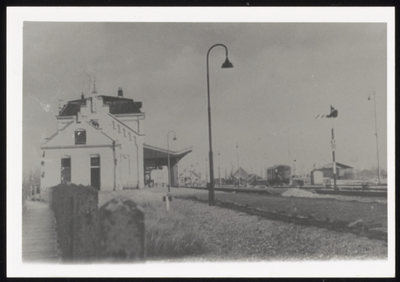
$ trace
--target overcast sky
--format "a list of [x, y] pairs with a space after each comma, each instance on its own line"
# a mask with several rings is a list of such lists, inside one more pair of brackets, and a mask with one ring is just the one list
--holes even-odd
[[178, 140], [170, 143], [171, 150], [179, 150], [193, 146], [193, 152], [181, 160], [180, 169], [193, 165], [204, 173], [208, 156], [207, 92], [206, 75], [206, 55], [209, 48], [218, 42], [228, 46], [230, 62], [235, 66], [231, 69], [220, 69], [225, 59], [225, 50], [219, 46], [210, 52], [210, 82], [215, 176], [220, 162], [221, 172], [237, 168], [237, 163], [249, 172], [265, 173], [265, 168], [277, 164], [292, 164], [296, 160], [296, 171], [309, 173], [315, 163], [317, 167], [332, 161], [330, 119], [314, 119], [318, 115], [329, 114], [331, 104], [340, 113], [334, 121], [337, 161], [358, 168], [370, 168], [377, 165], [373, 99], [375, 90], [380, 161], [381, 167], [387, 168], [387, 32], [385, 23], [55, 23], [25, 22], [23, 26], [23, 161], [25, 170], [40, 163], [40, 139], [56, 132], [56, 118], [59, 98], [65, 101], [79, 98], [82, 92], [87, 96], [92, 95], [94, 74], [98, 95], [116, 96], [118, 87], [122, 87], [125, 97], [144, 102], [146, 144], [167, 148], [167, 132], [174, 129]]

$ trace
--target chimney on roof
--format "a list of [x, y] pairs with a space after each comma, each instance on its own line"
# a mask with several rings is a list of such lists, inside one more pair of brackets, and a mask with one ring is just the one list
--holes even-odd
[[118, 90], [118, 97], [123, 97], [123, 91], [121, 87], [119, 87]]
[[64, 103], [62, 99], [60, 99], [58, 103], [58, 108], [60, 112], [63, 108], [64, 106]]
[[82, 92], [81, 97], [82, 101], [84, 98], [84, 93]]

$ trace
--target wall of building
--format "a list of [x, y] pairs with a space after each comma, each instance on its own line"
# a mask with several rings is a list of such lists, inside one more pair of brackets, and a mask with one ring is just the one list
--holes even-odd
[[138, 133], [142, 135], [143, 134], [145, 134], [144, 121], [144, 113], [140, 113], [142, 114], [120, 115], [115, 115], [115, 117], [119, 119], [119, 120]]
[[[352, 168], [345, 169], [338, 167], [336, 167], [336, 175], [337, 179], [354, 179], [354, 175], [353, 170]], [[328, 178], [332, 178], [333, 180], [333, 169], [331, 168], [325, 168], [320, 170], [323, 172], [323, 177]]]
[[[180, 186], [191, 185], [199, 185], [199, 179], [196, 175], [189, 171], [185, 171], [178, 179], [178, 182]], [[218, 183], [220, 182], [215, 182]]]
[[311, 184], [323, 184], [323, 173], [320, 171], [319, 171], [316, 170], [311, 172]]
[[130, 129], [122, 123], [110, 116], [103, 118], [101, 121], [102, 131], [109, 136], [111, 136], [119, 144], [117, 152], [118, 176], [119, 181], [122, 188], [144, 188], [144, 174], [143, 151], [144, 135], [140, 135]]
[[42, 158], [43, 163], [42, 167], [42, 171], [44, 174], [41, 179], [41, 187], [44, 188], [55, 186], [61, 183], [61, 159], [65, 157], [69, 157], [71, 161], [71, 182], [76, 184], [89, 185], [91, 184], [91, 169], [90, 158], [93, 156], [100, 155], [100, 174], [101, 190], [113, 190], [114, 186], [114, 182], [113, 151], [111, 147], [105, 147], [103, 148], [73, 148], [60, 150], [58, 149], [51, 149], [45, 150], [45, 157]]
[[[61, 157], [68, 156], [71, 160], [71, 182], [77, 184], [90, 185], [91, 177], [91, 171], [90, 160], [91, 156], [98, 154], [100, 158], [100, 172], [101, 190], [119, 190], [125, 188], [144, 188], [144, 180], [143, 152], [144, 134], [144, 114], [124, 115], [119, 116], [126, 124], [115, 117], [109, 114], [109, 107], [103, 104], [102, 97], [93, 97], [93, 101], [87, 100], [87, 105], [81, 107], [81, 111], [78, 115], [69, 118], [61, 117], [57, 120], [58, 126], [58, 132], [47, 143], [42, 145], [42, 150], [46, 152], [43, 158], [41, 187], [49, 187], [57, 185], [61, 182]], [[75, 144], [75, 132], [78, 128], [86, 131], [86, 144]], [[97, 125], [93, 126], [92, 121], [96, 121]]]

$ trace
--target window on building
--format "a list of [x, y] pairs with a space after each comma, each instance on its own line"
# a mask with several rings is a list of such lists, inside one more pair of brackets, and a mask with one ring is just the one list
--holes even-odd
[[64, 183], [71, 182], [71, 158], [69, 157], [63, 157], [61, 160], [61, 183]]
[[98, 155], [95, 155], [91, 156], [91, 167], [100, 167], [100, 157]]
[[100, 184], [101, 186], [100, 177], [100, 156], [98, 155], [92, 155], [90, 159], [91, 173], [91, 186], [99, 190], [100, 190]]
[[75, 131], [75, 144], [86, 144], [86, 131], [84, 129], [80, 129]]

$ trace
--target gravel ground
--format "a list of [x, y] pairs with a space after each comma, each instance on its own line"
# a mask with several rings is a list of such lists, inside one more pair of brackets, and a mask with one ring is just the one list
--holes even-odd
[[[334, 197], [319, 197], [324, 195], [317, 195], [318, 197], [287, 197], [280, 196], [237, 193], [226, 193], [222, 192], [216, 195], [216, 200], [247, 205], [269, 211], [284, 211], [289, 214], [299, 214], [305, 216], [311, 215], [320, 220], [324, 220], [328, 217], [335, 220], [355, 221], [361, 219], [365, 221], [370, 220], [381, 223], [383, 228], [387, 228], [387, 202], [382, 199], [384, 201], [379, 201], [379, 199], [369, 198], [359, 201], [352, 197], [338, 196]], [[203, 199], [208, 199], [207, 191], [194, 190], [198, 193], [196, 195], [194, 191], [185, 191], [191, 189], [184, 189], [181, 188], [173, 190], [174, 195], [195, 195]], [[312, 194], [309, 192], [301, 191], [296, 193], [290, 193], [299, 195]], [[341, 199], [345, 197], [346, 200]]]
[[[172, 232], [181, 232], [181, 230], [196, 235], [194, 245], [202, 246], [200, 252], [196, 255], [188, 255], [179, 258], [149, 257], [149, 261], [190, 262], [200, 262], [218, 261], [222, 262], [235, 261], [291, 261], [374, 260], [386, 260], [388, 250], [387, 243], [383, 241], [370, 239], [352, 234], [337, 232], [321, 228], [304, 226], [266, 219], [236, 211], [217, 207], [209, 207], [207, 204], [175, 198], [171, 203], [171, 211], [167, 213], [160, 194], [165, 194], [164, 189], [152, 189], [148, 190], [138, 190], [102, 193], [99, 198], [101, 206], [105, 201], [119, 195], [123, 195], [132, 199], [139, 203], [145, 203], [146, 217], [146, 224], [161, 224], [159, 229], [172, 228]], [[198, 194], [200, 192], [187, 189], [172, 189], [172, 195]], [[217, 193], [219, 198], [225, 193]], [[147, 201], [151, 197], [151, 202]]]
[[267, 260], [281, 261], [312, 260], [348, 260], [387, 259], [387, 243], [377, 240], [373, 240], [346, 233], [342, 233], [313, 227], [308, 227], [276, 221], [268, 220], [242, 213], [217, 207], [209, 207], [205, 204], [182, 200], [174, 200], [174, 206], [179, 206], [179, 210], [186, 210], [185, 215], [198, 224], [199, 229], [209, 245], [206, 253], [198, 257], [186, 258], [186, 260], [215, 261], [225, 261], [248, 260], [252, 261]]
[[281, 194], [281, 196], [287, 197], [291, 197], [312, 198], [328, 198], [335, 199], [343, 201], [354, 201], [361, 202], [376, 203], [380, 203], [387, 204], [387, 199], [379, 197], [374, 197], [354, 196], [332, 195], [327, 194], [327, 195], [322, 194], [318, 194], [311, 190], [305, 190], [297, 188], [290, 188]]

